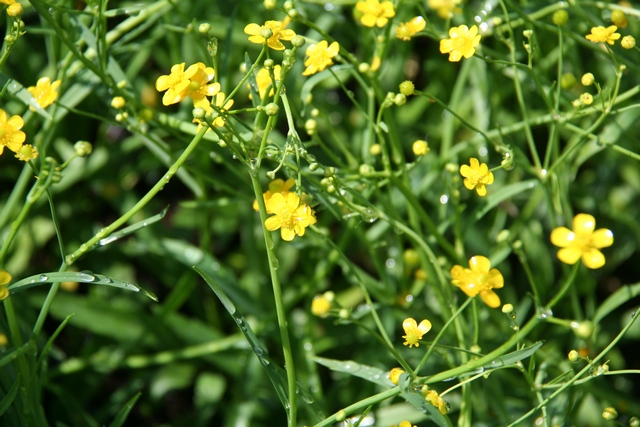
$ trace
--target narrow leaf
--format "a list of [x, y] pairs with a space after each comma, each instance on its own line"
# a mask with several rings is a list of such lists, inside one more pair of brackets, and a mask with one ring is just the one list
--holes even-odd
[[21, 379], [20, 373], [16, 376], [16, 380], [9, 390], [0, 402], [0, 416], [2, 416], [9, 408], [13, 402], [15, 398], [20, 387]]
[[138, 392], [122, 407], [113, 421], [110, 425], [110, 427], [119, 427], [123, 426], [130, 412], [137, 401], [140, 397], [142, 393]]
[[140, 229], [159, 221], [164, 218], [169, 208], [168, 204], [159, 214], [155, 215], [144, 220], [133, 224], [117, 232], [110, 234], [109, 236], [102, 239], [98, 242], [98, 245], [104, 246], [117, 240], [121, 238], [131, 234]]
[[476, 211], [474, 216], [476, 220], [481, 218], [500, 203], [535, 187], [539, 180], [529, 180], [525, 181], [519, 182], [505, 186], [494, 193], [488, 192], [490, 193], [485, 199], [487, 203], [483, 205]]
[[595, 313], [593, 322], [597, 324], [605, 317], [622, 305], [639, 295], [640, 295], [640, 283], [630, 285], [626, 285], [618, 289], [603, 302], [598, 308]]

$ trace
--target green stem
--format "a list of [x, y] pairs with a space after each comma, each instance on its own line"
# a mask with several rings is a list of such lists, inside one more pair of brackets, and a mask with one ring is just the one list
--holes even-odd
[[288, 427], [296, 427], [297, 407], [296, 380], [296, 373], [287, 324], [286, 311], [283, 300], [281, 286], [278, 274], [278, 267], [279, 263], [274, 248], [274, 244], [271, 232], [265, 227], [265, 223], [267, 216], [266, 205], [264, 199], [263, 192], [257, 172], [258, 169], [254, 169], [250, 174], [252, 184], [256, 199], [258, 201], [259, 211], [267, 254], [278, 323], [281, 338], [286, 370], [287, 378], [289, 402], [289, 408], [287, 408], [288, 422]]
[[549, 310], [559, 302], [568, 290], [573, 283], [578, 270], [581, 263], [577, 262], [575, 263], [569, 275], [562, 286], [560, 290], [554, 297], [546, 306], [546, 309]]

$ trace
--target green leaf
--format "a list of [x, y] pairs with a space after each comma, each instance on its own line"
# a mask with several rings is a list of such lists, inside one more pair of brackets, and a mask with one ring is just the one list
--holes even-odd
[[119, 427], [123, 426], [130, 412], [135, 404], [142, 394], [141, 392], [138, 392], [130, 399], [126, 403], [120, 410], [113, 421], [110, 425], [110, 427]]
[[47, 283], [71, 282], [86, 283], [108, 286], [128, 290], [134, 292], [140, 292], [147, 297], [158, 302], [157, 296], [151, 292], [145, 290], [138, 285], [87, 271], [81, 272], [53, 272], [30, 276], [12, 284], [7, 287], [12, 294], [21, 292], [32, 287], [41, 285]]
[[9, 408], [13, 402], [15, 398], [20, 387], [21, 379], [20, 373], [16, 375], [16, 380], [14, 383], [0, 402], [0, 416], [2, 416]]
[[640, 295], [640, 283], [630, 285], [626, 285], [620, 288], [607, 298], [598, 308], [595, 313], [593, 320], [594, 324], [598, 324], [602, 319], [622, 305], [639, 295]]
[[117, 240], [121, 238], [131, 234], [140, 229], [148, 226], [163, 219], [168, 211], [170, 205], [167, 205], [159, 214], [155, 215], [144, 220], [133, 224], [100, 240], [98, 243], [99, 246], [104, 246]]
[[36, 350], [35, 341], [30, 341], [18, 348], [14, 349], [3, 356], [0, 360], [0, 367], [4, 366], [14, 360], [19, 356], [26, 353], [31, 352], [35, 352]]
[[[325, 70], [310, 77], [306, 80], [301, 89], [301, 94], [300, 99], [305, 103], [315, 86], [322, 83], [326, 80], [331, 79], [335, 79], [330, 71]], [[347, 76], [349, 68], [350, 69], [354, 67], [350, 64], [344, 64], [340, 65], [335, 65], [331, 67], [331, 70], [340, 77], [344, 83], [345, 78], [342, 76]], [[338, 85], [337, 81], [335, 84]]]
[[477, 210], [473, 216], [478, 220], [503, 201], [511, 198], [535, 187], [539, 181], [531, 179], [533, 180], [523, 181], [505, 186], [493, 193], [491, 193], [485, 197], [486, 203], [477, 209]]
[[544, 341], [540, 341], [529, 347], [509, 353], [495, 359], [488, 364], [481, 367], [485, 369], [494, 369], [506, 366], [512, 365], [530, 356], [538, 350], [545, 342]]

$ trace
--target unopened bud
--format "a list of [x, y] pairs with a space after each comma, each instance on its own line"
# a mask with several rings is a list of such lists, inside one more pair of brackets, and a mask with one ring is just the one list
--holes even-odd
[[203, 34], [207, 34], [211, 29], [211, 25], [208, 23], [203, 23], [199, 25], [198, 29], [199, 33]]
[[275, 116], [279, 111], [279, 107], [277, 104], [273, 103], [270, 103], [265, 106], [264, 111], [267, 116]]
[[75, 154], [79, 157], [85, 157], [91, 154], [92, 150], [92, 144], [86, 141], [77, 141], [74, 145], [74, 150]]
[[602, 415], [602, 417], [607, 421], [616, 419], [618, 415], [618, 414], [615, 408], [611, 407], [607, 407], [603, 410]]

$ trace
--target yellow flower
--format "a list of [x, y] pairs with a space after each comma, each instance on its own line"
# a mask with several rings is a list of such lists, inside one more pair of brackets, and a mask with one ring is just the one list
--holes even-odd
[[219, 91], [214, 98], [214, 104], [218, 109], [218, 116], [213, 120], [213, 125], [217, 127], [223, 127], [226, 121], [224, 114], [225, 113], [230, 110], [234, 103], [234, 100], [230, 99], [227, 99], [225, 93]]
[[479, 163], [478, 159], [474, 158], [470, 158], [470, 165], [462, 165], [460, 168], [460, 174], [465, 178], [463, 183], [467, 189], [472, 190], [475, 188], [479, 196], [486, 196], [487, 191], [485, 186], [494, 183], [494, 178], [493, 173], [489, 171], [487, 165], [484, 163]]
[[395, 11], [391, 1], [383, 1], [381, 4], [379, 0], [365, 0], [356, 2], [356, 9], [364, 14], [360, 19], [361, 23], [367, 27], [372, 27], [376, 26], [380, 28], [384, 27], [388, 22], [388, 18], [391, 18], [395, 16]]
[[305, 232], [305, 228], [316, 223], [314, 212], [308, 205], [300, 202], [300, 198], [294, 193], [289, 193], [285, 196], [280, 193], [275, 193], [266, 203], [267, 213], [274, 214], [265, 221], [265, 227], [270, 231], [274, 231], [280, 229], [282, 239], [286, 241], [292, 241], [296, 235], [303, 236]]
[[415, 425], [411, 426], [413, 425], [408, 421], [406, 420], [399, 422], [399, 425], [392, 425], [392, 427], [416, 427]]
[[426, 26], [426, 22], [422, 16], [417, 16], [412, 19], [406, 23], [400, 23], [396, 29], [396, 37], [404, 41], [408, 41], [416, 34], [423, 30]]
[[461, 2], [461, 0], [428, 0], [427, 5], [430, 9], [436, 10], [438, 14], [442, 19], [446, 19], [452, 16], [457, 7]]
[[21, 147], [19, 151], [17, 151], [15, 157], [19, 159], [20, 161], [24, 161], [26, 162], [33, 159], [37, 158], [38, 154], [39, 154], [37, 148], [34, 147], [30, 144], [26, 144]]
[[431, 390], [426, 391], [425, 398], [427, 400], [433, 405], [438, 408], [439, 412], [443, 415], [447, 413], [447, 405], [445, 400], [441, 397], [439, 395], [436, 391], [431, 389]]
[[452, 284], [459, 287], [464, 293], [470, 297], [474, 297], [479, 294], [484, 303], [492, 308], [496, 308], [500, 306], [500, 300], [498, 296], [492, 289], [498, 289], [504, 287], [504, 278], [497, 268], [490, 269], [491, 265], [489, 259], [483, 256], [478, 255], [469, 259], [469, 268], [464, 268], [459, 265], [454, 265], [450, 271], [452, 278]]
[[324, 70], [327, 66], [334, 65], [332, 60], [339, 52], [339, 46], [338, 42], [333, 42], [330, 46], [326, 40], [322, 40], [319, 43], [310, 45], [306, 50], [307, 60], [306, 58], [304, 64], [306, 68], [302, 74], [305, 76], [311, 75]]
[[195, 73], [190, 77], [189, 90], [189, 96], [192, 98], [195, 108], [202, 108], [209, 112], [212, 108], [210, 102], [207, 98], [215, 96], [220, 92], [221, 86], [218, 82], [207, 84], [215, 77], [215, 70], [211, 67], [207, 67], [202, 62], [198, 62], [189, 68], [196, 67]]
[[611, 246], [613, 243], [613, 233], [609, 230], [604, 228], [595, 230], [595, 221], [594, 217], [588, 214], [577, 214], [573, 219], [573, 232], [565, 227], [558, 227], [553, 230], [550, 237], [553, 244], [561, 248], [557, 254], [558, 258], [563, 262], [570, 265], [575, 264], [581, 257], [585, 266], [591, 269], [596, 269], [602, 267], [605, 263], [605, 258], [599, 249]]
[[621, 37], [620, 33], [616, 33], [617, 26], [613, 25], [606, 28], [602, 26], [592, 27], [591, 29], [591, 33], [584, 37], [594, 43], [605, 42], [609, 44], [609, 45], [613, 45], [615, 41]]
[[[291, 188], [295, 185], [295, 179], [290, 177], [287, 181], [283, 181], [283, 180], [279, 178], [270, 182], [268, 186], [268, 190], [263, 193], [265, 203], [271, 198], [274, 193], [281, 193], [284, 197], [289, 193]], [[256, 212], [259, 210], [258, 201], [254, 199], [253, 208]]]
[[417, 323], [413, 318], [408, 318], [403, 321], [403, 328], [406, 334], [403, 338], [405, 339], [404, 345], [408, 345], [410, 348], [415, 345], [417, 348], [419, 345], [419, 340], [421, 340], [423, 335], [427, 333], [431, 328], [432, 326], [429, 320], [425, 319], [421, 321], [419, 325]]
[[296, 35], [293, 30], [285, 28], [289, 21], [288, 17], [284, 22], [274, 20], [266, 21], [263, 26], [253, 23], [249, 24], [244, 28], [244, 32], [250, 36], [248, 41], [258, 44], [266, 44], [271, 48], [275, 50], [284, 50], [285, 47], [280, 40], [289, 41]]
[[0, 0], [0, 3], [7, 5], [11, 5], [16, 3], [16, 1], [14, 0]]
[[9, 284], [12, 278], [12, 277], [7, 271], [0, 269], [0, 300], [4, 300], [5, 299], [10, 295], [10, 291], [4, 286], [8, 284]]
[[448, 60], [451, 62], [458, 62], [462, 57], [467, 58], [473, 56], [480, 41], [481, 37], [478, 33], [478, 29], [476, 25], [474, 25], [469, 29], [465, 24], [458, 27], [452, 27], [449, 31], [450, 39], [444, 39], [440, 41], [440, 52], [445, 54], [449, 52], [449, 56]]
[[265, 68], [261, 68], [258, 72], [256, 76], [256, 81], [260, 98], [264, 99], [267, 89], [272, 86], [268, 96], [273, 96], [275, 84], [280, 80], [281, 76], [281, 71], [282, 67], [279, 65], [274, 65], [273, 71], [276, 82], [272, 81], [269, 71]]
[[328, 291], [323, 294], [315, 296], [312, 302], [311, 309], [312, 314], [319, 317], [326, 317], [330, 310], [332, 306], [332, 302], [335, 296], [333, 292]]
[[390, 381], [395, 385], [399, 385], [398, 384], [401, 374], [405, 373], [405, 371], [398, 367], [394, 367], [396, 368], [391, 369], [388, 376]]
[[4, 110], [0, 109], [0, 154], [2, 154], [5, 146], [15, 152], [19, 151], [26, 138], [25, 132], [20, 131], [24, 124], [23, 120], [20, 116], [15, 115], [7, 119], [7, 116]]
[[422, 156], [427, 154], [430, 150], [427, 142], [423, 140], [416, 140], [412, 145], [412, 150], [415, 156]]
[[[42, 77], [37, 81], [36, 86], [32, 86], [27, 88], [27, 89], [35, 99], [38, 104], [43, 108], [45, 108], [51, 104], [57, 99], [58, 95], [57, 90], [62, 81], [58, 80], [52, 83], [48, 77]], [[35, 111], [35, 107], [29, 106], [30, 110]]]

